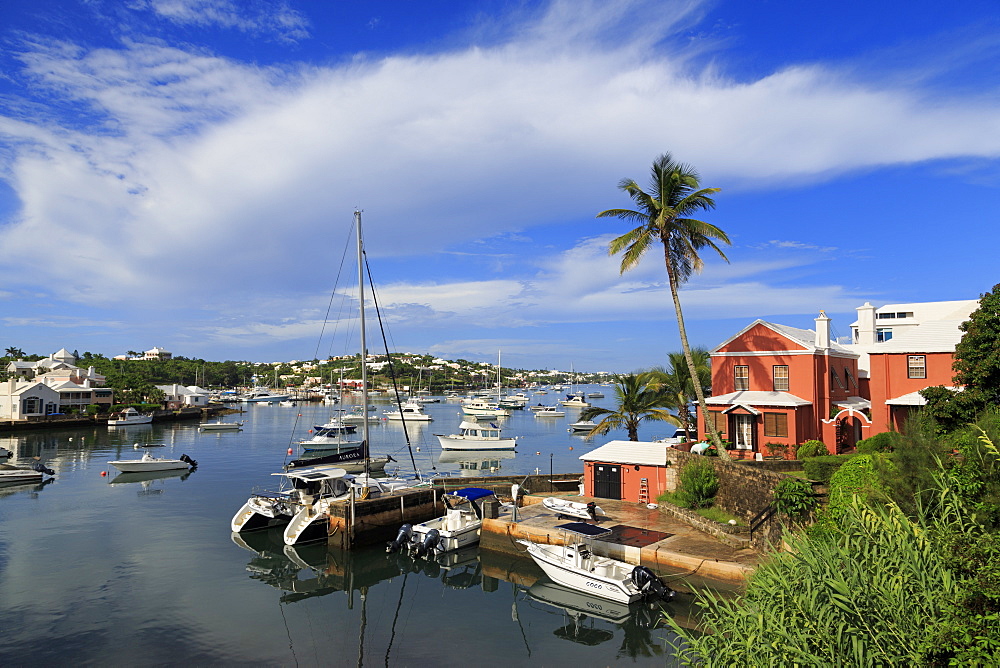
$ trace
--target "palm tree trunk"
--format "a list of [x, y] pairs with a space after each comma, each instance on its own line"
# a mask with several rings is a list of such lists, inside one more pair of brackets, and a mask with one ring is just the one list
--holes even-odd
[[689, 344], [675, 277], [670, 264], [667, 246], [664, 243], [664, 251], [670, 289], [675, 309], [682, 347], [702, 415], [703, 423], [720, 458], [726, 461], [732, 461], [731, 456], [723, 445], [708, 410], [704, 395]]

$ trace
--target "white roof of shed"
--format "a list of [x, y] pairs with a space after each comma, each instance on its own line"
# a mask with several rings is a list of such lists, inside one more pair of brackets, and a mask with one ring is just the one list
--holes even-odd
[[581, 461], [597, 461], [624, 464], [655, 465], [666, 465], [667, 451], [671, 449], [670, 445], [657, 442], [639, 442], [623, 440], [616, 440], [608, 443], [580, 456]]

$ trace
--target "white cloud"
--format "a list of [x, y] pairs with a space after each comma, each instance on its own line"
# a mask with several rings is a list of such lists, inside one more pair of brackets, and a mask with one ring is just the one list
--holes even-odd
[[[791, 67], [754, 81], [736, 82], [691, 67], [691, 58], [707, 47], [701, 42], [667, 51], [653, 49], [698, 18], [699, 2], [554, 3], [533, 21], [508, 26], [504, 41], [443, 52], [357, 59], [344, 64], [263, 69], [199, 49], [134, 38], [117, 48], [94, 49], [38, 38], [23, 47], [24, 73], [53, 110], [50, 115], [0, 117], [0, 135], [9, 146], [3, 170], [23, 206], [0, 230], [0, 264], [7, 289], [30, 283], [82, 304], [113, 304], [127, 295], [154, 295], [162, 309], [200, 303], [245, 305], [251, 316], [209, 334], [243, 340], [301, 336], [316, 328], [316, 319], [298, 311], [301, 299], [330, 277], [355, 206], [364, 206], [369, 253], [383, 256], [437, 253], [473, 239], [524, 232], [546, 223], [588, 219], [618, 197], [613, 185], [666, 146], [714, 177], [748, 189], [879, 166], [962, 156], [994, 158], [1000, 153], [1000, 122], [993, 104], [978, 98], [933, 98], [933, 91], [870, 83], [821, 66]], [[506, 326], [583, 319], [635, 318], [672, 309], [656, 261], [619, 278], [616, 260], [604, 256], [603, 239], [589, 239], [555, 257], [537, 261], [538, 272], [481, 280], [430, 281], [419, 276], [391, 277], [382, 289], [388, 315], [446, 323], [472, 318]], [[773, 285], [764, 272], [801, 265], [801, 260], [783, 258], [713, 267], [714, 284], [696, 278], [684, 293], [685, 306], [701, 318], [815, 309], [817, 303], [857, 301], [834, 285], [791, 289]], [[222, 0], [151, 0], [143, 6], [174, 22], [296, 36], [307, 24], [286, 5], [255, 4], [249, 16], [240, 4]], [[291, 296], [278, 307], [296, 319], [296, 323], [251, 324], [258, 303]], [[43, 243], [59, 243], [58, 262], [38, 250]], [[548, 251], [525, 246], [525, 262]], [[793, 252], [797, 242], [773, 242]]]
[[298, 41], [309, 37], [309, 22], [303, 15], [290, 7], [287, 2], [276, 0], [266, 0], [253, 2], [226, 0], [146, 0], [142, 2], [133, 0], [131, 9], [147, 9], [168, 20], [183, 25], [207, 26], [214, 25], [252, 34], [272, 34], [284, 41]]

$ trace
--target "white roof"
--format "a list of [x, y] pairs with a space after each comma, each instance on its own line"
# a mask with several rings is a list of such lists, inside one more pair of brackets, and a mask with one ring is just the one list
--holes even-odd
[[[915, 391], [898, 397], [889, 399], [885, 401], [885, 405], [904, 406], [924, 406], [928, 402], [920, 395], [920, 391]], [[955, 391], [961, 391], [963, 388], [950, 387], [946, 388]]]
[[867, 347], [868, 354], [887, 353], [927, 353], [942, 352], [953, 353], [957, 344], [961, 341], [963, 333], [958, 327], [964, 320], [930, 322], [911, 327], [905, 327], [893, 328], [893, 336], [890, 340]]
[[581, 461], [597, 461], [624, 464], [655, 465], [665, 466], [667, 459], [667, 451], [671, 449], [669, 444], [654, 442], [639, 442], [623, 440], [616, 440], [608, 443], [580, 456]]
[[[889, 319], [876, 321], [878, 325], [890, 326], [899, 322], [914, 323], [912, 322], [923, 323], [931, 321], [949, 321], [956, 320], [960, 322], [968, 320], [970, 315], [978, 306], [979, 300], [956, 300], [952, 301], [927, 302], [892, 304], [885, 305], [876, 309], [876, 313], [913, 313], [913, 319], [895, 320]], [[851, 326], [856, 326], [860, 323], [856, 320]]]
[[809, 401], [787, 392], [771, 391], [737, 391], [730, 393], [706, 398], [706, 403], [714, 405], [727, 405], [770, 406], [790, 407], [812, 405]]
[[869, 409], [871, 405], [871, 400], [856, 396], [851, 396], [846, 399], [840, 400], [832, 400], [832, 403], [838, 406], [859, 410]]

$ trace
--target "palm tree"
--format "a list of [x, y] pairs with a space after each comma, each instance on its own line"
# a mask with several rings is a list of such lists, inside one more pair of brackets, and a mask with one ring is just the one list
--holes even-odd
[[617, 378], [614, 390], [617, 398], [617, 410], [592, 406], [583, 410], [580, 415], [581, 420], [588, 420], [598, 417], [602, 418], [586, 436], [602, 435], [615, 428], [627, 429], [629, 440], [638, 441], [638, 427], [641, 422], [655, 420], [677, 425], [680, 421], [667, 410], [672, 399], [669, 395], [660, 390], [655, 377], [649, 373], [623, 375]]
[[7, 357], [16, 358], [20, 358], [24, 356], [23, 350], [17, 347], [8, 347], [5, 352]]
[[[698, 376], [688, 339], [678, 292], [680, 287], [695, 273], [699, 272], [704, 264], [698, 252], [707, 247], [717, 252], [724, 260], [728, 260], [715, 241], [730, 244], [728, 237], [719, 227], [688, 217], [700, 211], [715, 209], [715, 203], [711, 196], [721, 190], [717, 188], [700, 188], [698, 173], [691, 166], [675, 162], [670, 153], [664, 153], [654, 161], [651, 172], [650, 192], [643, 191], [633, 179], [623, 179], [618, 185], [633, 201], [638, 209], [611, 209], [600, 212], [596, 217], [613, 217], [639, 224], [636, 228], [612, 240], [609, 245], [609, 255], [622, 254], [621, 273], [633, 268], [656, 240], [662, 242], [669, 286], [675, 309], [682, 346], [691, 377]], [[696, 383], [694, 387], [706, 429], [721, 458], [730, 459], [710, 418], [701, 385]]]
[[[689, 410], [690, 403], [697, 401], [695, 387], [683, 352], [673, 352], [668, 354], [668, 367], [653, 367], [650, 372], [656, 377], [655, 382], [661, 384], [664, 391], [672, 395], [676, 404], [678, 417], [685, 432], [695, 431], [696, 421]], [[692, 354], [698, 377], [698, 382], [704, 393], [711, 388], [711, 376], [710, 355], [705, 348], [693, 348]]]

